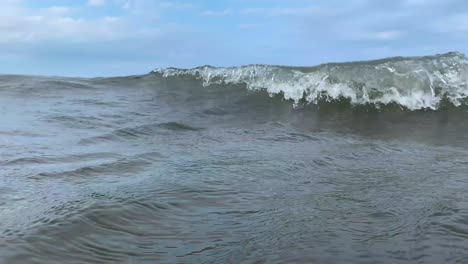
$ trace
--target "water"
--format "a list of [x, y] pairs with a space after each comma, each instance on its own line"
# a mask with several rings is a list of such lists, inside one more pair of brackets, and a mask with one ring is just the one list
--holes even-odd
[[[432, 57], [392, 59], [374, 62], [326, 65], [310, 68], [289, 68], [257, 65], [240, 68], [201, 68], [190, 70], [167, 69], [141, 76], [91, 79], [0, 75], [0, 263], [466, 263], [468, 259], [468, 177], [468, 124], [465, 104], [466, 78], [466, 59], [456, 52]], [[378, 75], [384, 66], [394, 68], [394, 78], [387, 72]], [[326, 81], [318, 85], [315, 78], [327, 73]]]

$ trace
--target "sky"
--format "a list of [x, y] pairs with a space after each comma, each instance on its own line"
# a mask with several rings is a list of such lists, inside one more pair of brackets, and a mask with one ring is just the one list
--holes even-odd
[[188, 68], [204, 65], [231, 66], [250, 64], [264, 64], [310, 66], [322, 63], [375, 59], [392, 56], [416, 56], [458, 51], [464, 53], [468, 52], [468, 0], [256, 0], [0, 0], [0, 73], [94, 77], [92, 76], [117, 76], [146, 73], [157, 68], [173, 67]]

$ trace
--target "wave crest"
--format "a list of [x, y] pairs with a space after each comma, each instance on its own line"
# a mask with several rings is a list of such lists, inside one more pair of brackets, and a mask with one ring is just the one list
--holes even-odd
[[190, 76], [202, 81], [203, 86], [215, 84], [223, 85], [238, 84], [245, 84], [249, 90], [266, 90], [272, 95], [282, 93], [285, 99], [293, 100], [296, 104], [305, 99], [309, 103], [316, 103], [324, 98], [331, 101], [342, 98], [348, 98], [353, 105], [370, 104], [378, 106], [396, 103], [411, 110], [424, 109], [437, 109], [445, 99], [456, 106], [462, 105], [468, 97], [468, 60], [462, 53], [451, 52], [444, 54], [421, 57], [397, 57], [373, 61], [325, 64], [313, 67], [292, 67], [261, 65], [251, 65], [239, 67], [216, 67], [206, 66], [189, 69], [181, 69], [171, 68], [155, 70], [153, 73], [160, 75], [164, 78]]

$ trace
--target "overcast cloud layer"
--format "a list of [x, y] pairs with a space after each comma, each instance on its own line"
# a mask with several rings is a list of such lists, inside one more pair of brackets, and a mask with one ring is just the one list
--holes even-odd
[[0, 73], [9, 73], [75, 76], [102, 76], [140, 74], [161, 67], [192, 67], [202, 65], [228, 66], [254, 63], [292, 65], [313, 65], [325, 62], [371, 59], [392, 56], [426, 55], [451, 51], [467, 52], [468, 48], [468, 2], [463, 0], [347, 0], [220, 0], [216, 1], [200, 0], [183, 1], [161, 0], [45, 0], [41, 1], [25, 0], [2, 0], [0, 4]]

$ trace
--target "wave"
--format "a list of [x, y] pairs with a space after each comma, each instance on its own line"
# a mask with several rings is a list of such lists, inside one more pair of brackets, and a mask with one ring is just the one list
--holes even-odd
[[334, 101], [344, 99], [348, 101], [353, 105], [372, 105], [378, 108], [384, 105], [397, 104], [404, 108], [411, 110], [426, 109], [437, 109], [446, 103], [459, 106], [468, 104], [468, 59], [463, 54], [456, 51], [432, 56], [416, 57], [396, 57], [371, 61], [340, 63], [332, 63], [311, 67], [294, 67], [263, 65], [250, 65], [238, 67], [220, 67], [204, 66], [191, 69], [184, 69], [170, 68], [154, 70], [152, 73], [164, 78], [172, 78], [191, 77], [201, 82], [203, 86], [244, 84], [249, 90], [265, 90], [271, 95], [281, 94], [285, 99], [294, 101], [295, 106], [302, 102], [309, 104], [317, 104], [322, 101]]
[[171, 133], [182, 132], [192, 132], [197, 131], [202, 129], [200, 128], [195, 128], [183, 123], [173, 122], [166, 122], [162, 123], [154, 123], [142, 125], [134, 127], [121, 128], [106, 134], [85, 139], [81, 139], [80, 143], [86, 145], [90, 145], [95, 144], [101, 142], [116, 141], [129, 140], [137, 139], [143, 137], [153, 136], [157, 134]]

